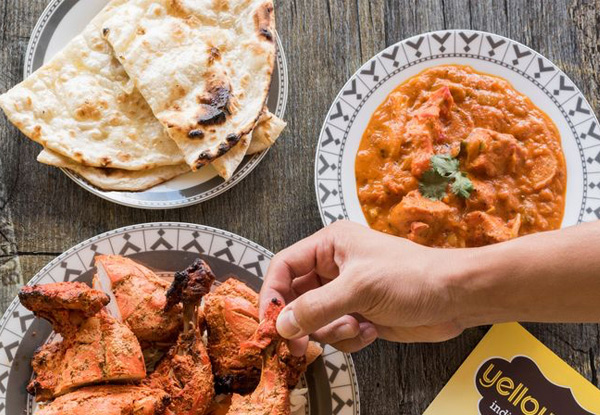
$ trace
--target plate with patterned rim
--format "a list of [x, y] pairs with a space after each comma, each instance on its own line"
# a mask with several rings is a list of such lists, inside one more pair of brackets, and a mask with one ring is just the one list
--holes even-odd
[[358, 198], [354, 166], [356, 154], [364, 131], [374, 111], [395, 88], [407, 79], [430, 67], [445, 64], [469, 65], [478, 71], [505, 78], [521, 93], [527, 96], [555, 122], [560, 134], [567, 167], [567, 187], [565, 212], [562, 223], [563, 227], [600, 219], [600, 126], [587, 100], [567, 75], [545, 57], [516, 41], [490, 33], [468, 30], [444, 30], [417, 35], [390, 46], [369, 60], [348, 80], [335, 99], [325, 119], [319, 138], [315, 160], [315, 188], [318, 206], [324, 226], [343, 218], [367, 225]]
[[[35, 284], [65, 281], [79, 281], [90, 283], [94, 270], [94, 256], [101, 254], [118, 254], [127, 256], [159, 272], [172, 272], [183, 269], [199, 256], [209, 263], [220, 281], [233, 274], [258, 291], [273, 254], [266, 249], [240, 236], [221, 230], [201, 225], [182, 223], [149, 223], [130, 226], [107, 232], [87, 240], [66, 251], [48, 264], [32, 278], [29, 284]], [[32, 371], [29, 363], [36, 348], [45, 343], [51, 334], [51, 327], [47, 322], [36, 318], [15, 298], [0, 320], [0, 415], [26, 414], [31, 415], [35, 409], [34, 399], [26, 393], [25, 388], [31, 377]], [[308, 402], [304, 411], [297, 411], [309, 415], [359, 415], [360, 411], [357, 380], [351, 356], [326, 345], [322, 356], [310, 366], [302, 380], [303, 386], [308, 388]]]
[[[245, 158], [232, 177], [226, 181], [217, 175], [213, 168], [208, 166], [195, 172], [191, 172], [142, 192], [121, 192], [100, 190], [69, 170], [61, 169], [65, 174], [83, 188], [98, 196], [113, 202], [127, 206], [148, 209], [165, 209], [183, 207], [203, 202], [226, 191], [238, 183], [254, 169], [266, 155], [269, 149]], [[81, 32], [88, 22], [107, 4], [109, 0], [52, 0], [42, 14], [34, 28], [26, 51], [24, 67], [24, 77], [27, 77], [64, 47], [71, 39]], [[289, 86], [286, 60], [280, 37], [276, 35], [277, 56], [267, 103], [269, 110], [282, 119], [284, 116]]]

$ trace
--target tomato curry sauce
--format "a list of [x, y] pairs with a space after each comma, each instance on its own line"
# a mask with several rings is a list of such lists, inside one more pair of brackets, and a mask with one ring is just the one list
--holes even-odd
[[[566, 168], [558, 130], [550, 118], [503, 79], [477, 72], [470, 67], [450, 65], [431, 68], [411, 78], [396, 88], [374, 113], [362, 138], [356, 158], [355, 169], [359, 199], [365, 216], [371, 227], [380, 231], [404, 237], [421, 244], [439, 247], [455, 247], [478, 246], [504, 241], [522, 235], [559, 228], [563, 217], [566, 186]], [[424, 173], [430, 169], [432, 155], [448, 155], [458, 160], [460, 169], [472, 184], [470, 194], [466, 197], [447, 191], [440, 200], [425, 197], [418, 188]]]

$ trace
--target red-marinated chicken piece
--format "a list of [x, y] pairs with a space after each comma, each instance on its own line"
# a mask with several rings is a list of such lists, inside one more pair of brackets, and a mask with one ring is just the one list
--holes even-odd
[[20, 302], [37, 315], [46, 319], [52, 323], [55, 330], [62, 336], [62, 340], [42, 346], [35, 354], [32, 360], [32, 365], [35, 377], [27, 387], [28, 391], [36, 396], [36, 401], [45, 401], [64, 394], [82, 386], [114, 381], [139, 381], [146, 375], [141, 348], [133, 333], [124, 325], [109, 315], [101, 308], [108, 303], [108, 296], [81, 283], [63, 282], [43, 285], [23, 287], [19, 294]]
[[249, 339], [258, 327], [258, 295], [244, 283], [232, 278], [230, 278], [205, 297], [204, 310], [208, 335], [208, 348], [216, 380], [217, 390], [222, 391], [232, 390], [242, 392], [247, 392], [255, 388], [259, 381], [262, 362], [260, 354], [241, 356], [239, 352], [241, 344]]
[[[241, 281], [230, 278], [206, 296], [204, 310], [208, 333], [208, 347], [216, 380], [216, 385], [218, 392], [225, 392], [234, 391], [240, 393], [246, 393], [255, 389], [259, 381], [262, 364], [261, 350], [257, 348], [248, 353], [240, 354], [240, 346], [252, 337], [259, 326], [258, 309], [258, 294]], [[322, 350], [316, 343], [310, 341], [306, 357], [293, 357], [289, 351], [281, 356], [292, 366], [298, 369], [288, 377], [288, 384], [292, 388], [297, 384], [301, 374], [305, 372], [307, 365], [311, 363], [321, 354]]]
[[413, 176], [419, 177], [430, 168], [430, 159], [434, 152], [434, 144], [445, 144], [448, 140], [445, 133], [445, 126], [449, 121], [454, 101], [448, 86], [443, 86], [429, 95], [427, 99], [418, 109], [411, 112], [411, 119], [406, 124], [406, 130], [403, 135], [402, 139], [413, 143], [415, 151], [411, 161], [411, 172]]
[[101, 291], [90, 289], [86, 284], [79, 282], [64, 282], [30, 286], [24, 286], [19, 293], [20, 302], [28, 309], [34, 312], [36, 317], [43, 318], [50, 322], [56, 332], [67, 337], [72, 331], [77, 329], [83, 321], [94, 315], [109, 303], [109, 297]]
[[466, 204], [469, 210], [476, 210], [487, 211], [495, 208], [497, 201], [497, 192], [492, 183], [483, 180], [471, 179], [473, 186], [470, 196], [466, 201]]
[[305, 355], [300, 357], [292, 355], [291, 351], [289, 349], [287, 342], [281, 342], [278, 348], [278, 357], [285, 367], [286, 379], [289, 389], [294, 389], [299, 382], [301, 377], [306, 371], [309, 365], [315, 361], [323, 352], [322, 346], [312, 341], [310, 341]]
[[464, 164], [467, 171], [480, 175], [484, 175], [488, 177], [495, 177], [510, 173], [515, 173], [525, 160], [527, 152], [524, 146], [510, 134], [504, 134], [491, 130], [480, 128], [475, 128], [464, 141], [463, 144], [466, 155]]
[[164, 391], [147, 387], [131, 385], [107, 385], [86, 387], [58, 398], [37, 411], [35, 415], [163, 415], [167, 415], [166, 411], [170, 401], [169, 395]]
[[449, 86], [443, 86], [431, 93], [426, 102], [421, 105], [418, 109], [412, 112], [412, 116], [423, 119], [432, 120], [437, 122], [441, 119], [442, 121], [446, 120], [450, 116], [450, 112], [454, 102]]
[[166, 293], [169, 283], [147, 268], [125, 257], [113, 255], [96, 257], [96, 266], [98, 270], [98, 276], [109, 280], [114, 295], [123, 321], [133, 332], [142, 344], [161, 342], [174, 342], [182, 328], [182, 310], [181, 305], [177, 304], [167, 310], [165, 308], [167, 302]]
[[246, 341], [241, 344], [240, 353], [243, 355], [251, 353], [255, 350], [262, 352], [271, 344], [275, 341], [282, 340], [277, 330], [276, 325], [277, 318], [284, 306], [282, 302], [274, 298], [269, 303], [265, 312], [264, 317], [254, 332]]
[[204, 415], [210, 406], [214, 397], [213, 375], [209, 356], [202, 340], [202, 328], [198, 320], [198, 308], [204, 295], [208, 293], [214, 281], [215, 277], [207, 264], [199, 259], [184, 271], [175, 273], [175, 279], [168, 291], [166, 307], [167, 311], [176, 305], [180, 300], [183, 304], [183, 330], [176, 343], [150, 376], [143, 383], [148, 386], [165, 390], [172, 398], [168, 410], [177, 415]]
[[[282, 340], [277, 331], [276, 326], [277, 317], [283, 307], [277, 300], [272, 300], [267, 309], [263, 320], [249, 339], [241, 345], [240, 352], [240, 356], [251, 356], [262, 353], [274, 340]], [[308, 365], [318, 358], [322, 352], [322, 348], [314, 342], [309, 342], [307, 351], [305, 355], [300, 357], [292, 355], [286, 341], [280, 341], [276, 348], [276, 352], [281, 364], [281, 369], [289, 389], [293, 389], [297, 384], [301, 376], [306, 370]]]
[[393, 207], [390, 213], [390, 221], [394, 227], [402, 233], [406, 233], [409, 239], [419, 243], [426, 243], [429, 239], [446, 231], [452, 230], [453, 225], [456, 221], [457, 210], [442, 202], [423, 197], [419, 191], [415, 190], [407, 194], [400, 203]]
[[519, 228], [521, 223], [519, 215], [514, 219], [506, 223], [500, 218], [480, 211], [476, 211], [468, 213], [464, 218], [467, 225], [468, 231], [467, 239], [469, 246], [481, 246], [506, 241], [518, 236]]
[[283, 341], [278, 334], [275, 325], [277, 317], [284, 305], [274, 298], [266, 310], [264, 319], [250, 340], [242, 345], [241, 354], [252, 353], [256, 350], [260, 350], [263, 358], [261, 378], [257, 388], [249, 395], [244, 396], [236, 394], [233, 395], [231, 405], [227, 414], [232, 415], [290, 415], [289, 391], [287, 381], [287, 367], [278, 356], [278, 350]]
[[533, 190], [538, 191], [548, 186], [553, 180], [559, 171], [558, 161], [551, 152], [546, 150], [547, 151], [538, 151], [539, 154], [535, 155], [532, 160], [530, 160], [526, 167], [531, 170], [530, 180]]

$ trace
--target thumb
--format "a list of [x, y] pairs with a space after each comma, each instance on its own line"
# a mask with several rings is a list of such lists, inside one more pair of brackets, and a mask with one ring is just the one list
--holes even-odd
[[288, 339], [294, 339], [311, 334], [324, 326], [345, 315], [357, 311], [352, 309], [354, 303], [351, 292], [348, 286], [344, 286], [343, 278], [339, 277], [318, 288], [305, 293], [289, 304], [282, 311], [277, 320], [277, 329], [281, 336]]

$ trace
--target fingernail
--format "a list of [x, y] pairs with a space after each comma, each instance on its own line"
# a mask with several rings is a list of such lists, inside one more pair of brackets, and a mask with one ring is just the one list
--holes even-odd
[[300, 334], [301, 330], [294, 315], [293, 310], [287, 307], [282, 311], [278, 317], [276, 325], [277, 330], [282, 337], [290, 339], [295, 337]]
[[378, 335], [377, 330], [372, 323], [366, 322], [364, 322], [359, 324], [360, 330], [360, 336], [363, 342], [367, 343], [371, 343], [372, 342], [376, 339]]

